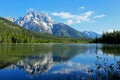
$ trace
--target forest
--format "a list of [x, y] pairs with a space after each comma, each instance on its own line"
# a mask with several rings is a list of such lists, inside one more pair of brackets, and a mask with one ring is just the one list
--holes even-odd
[[112, 44], [120, 44], [120, 31], [115, 31], [115, 30], [112, 32], [107, 32], [102, 34], [101, 38], [97, 38], [94, 40], [93, 41], [93, 42], [98, 43]]
[[24, 28], [13, 23], [12, 22], [1, 17], [0, 18], [0, 43], [80, 43], [89, 42], [85, 39], [75, 39], [67, 37], [62, 37], [54, 36], [50, 34], [43, 33], [31, 31]]

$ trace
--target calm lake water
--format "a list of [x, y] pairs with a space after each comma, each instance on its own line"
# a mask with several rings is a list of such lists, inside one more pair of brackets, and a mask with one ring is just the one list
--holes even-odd
[[94, 44], [0, 44], [0, 80], [120, 80], [120, 45], [114, 45]]

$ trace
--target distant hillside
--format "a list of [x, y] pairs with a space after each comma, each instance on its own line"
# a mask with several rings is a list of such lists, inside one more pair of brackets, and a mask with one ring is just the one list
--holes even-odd
[[31, 31], [30, 31], [15, 24], [10, 21], [0, 17], [0, 42], [3, 43], [21, 43], [36, 42], [40, 42], [41, 39], [46, 39], [52, 37], [51, 35], [47, 34], [43, 34]]
[[99, 38], [101, 37], [101, 34], [95, 33], [97, 32], [89, 31], [83, 31], [82, 33], [88, 37], [89, 38], [95, 39], [96, 37]]
[[81, 42], [81, 40], [79, 39], [74, 39], [65, 37], [61, 37], [53, 36], [49, 34], [45, 33], [35, 32], [28, 30], [22, 27], [17, 25], [10, 21], [0, 17], [0, 43], [67, 43], [71, 42], [69, 43], [74, 42], [72, 43], [77, 42]]
[[60, 36], [65, 36], [75, 38], [87, 38], [87, 36], [86, 36], [80, 32], [74, 29], [67, 25], [63, 23], [57, 23], [59, 24], [54, 24], [53, 26], [52, 33], [53, 31], [53, 35]]

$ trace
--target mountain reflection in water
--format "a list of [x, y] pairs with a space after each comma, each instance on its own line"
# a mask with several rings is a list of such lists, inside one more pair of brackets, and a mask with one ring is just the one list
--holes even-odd
[[[4, 45], [0, 46], [0, 50], [1, 50], [0, 56], [2, 56], [5, 58], [0, 57], [1, 70], [0, 71], [0, 80], [9, 80], [10, 77], [11, 79], [12, 80], [42, 80], [87, 80], [109, 80], [107, 79], [112, 80], [114, 79], [119, 80], [120, 78], [120, 55], [119, 51], [120, 47], [114, 45], [114, 47], [109, 45], [93, 44], [29, 44], [23, 45], [21, 44], [17, 45], [13, 44], [15, 45]], [[8, 54], [10, 58], [7, 61], [6, 59], [8, 58]], [[7, 73], [8, 77], [5, 77]], [[3, 60], [4, 62], [4, 63], [2, 62]], [[117, 56], [116, 54], [117, 52]]]

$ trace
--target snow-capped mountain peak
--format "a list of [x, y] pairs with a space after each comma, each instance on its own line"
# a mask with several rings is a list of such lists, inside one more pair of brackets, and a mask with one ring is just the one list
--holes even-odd
[[20, 17], [16, 19], [12, 18], [8, 17], [10, 18], [6, 18], [9, 20], [17, 24], [30, 30], [32, 30], [38, 32], [48, 33], [52, 34], [53, 23], [54, 25], [55, 21], [50, 18], [52, 17], [50, 17], [46, 14], [39, 13], [38, 11], [34, 10], [29, 10], [25, 16], [24, 17]]

